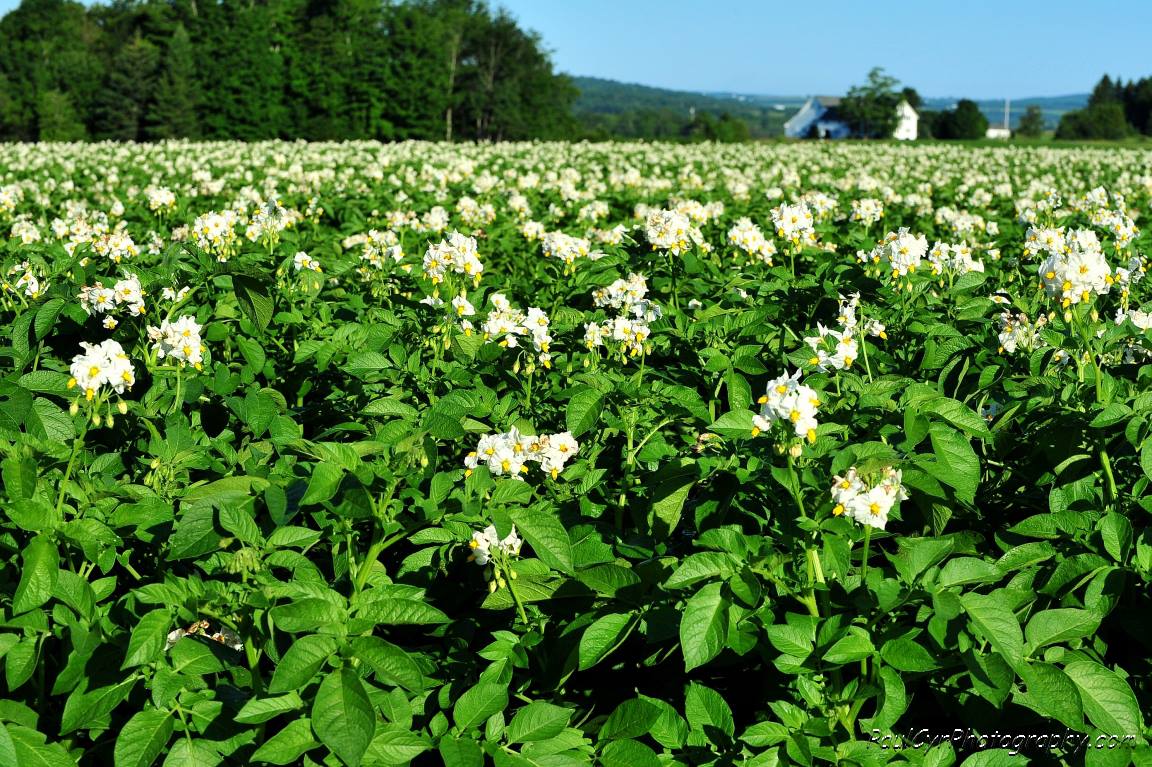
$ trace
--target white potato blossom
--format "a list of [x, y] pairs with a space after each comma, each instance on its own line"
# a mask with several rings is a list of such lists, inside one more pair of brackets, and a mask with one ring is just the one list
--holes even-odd
[[703, 236], [687, 214], [672, 210], [653, 210], [647, 216], [644, 224], [646, 237], [653, 250], [664, 250], [674, 255], [678, 255], [704, 242]]
[[[860, 351], [857, 339], [857, 330], [860, 323], [857, 315], [860, 299], [860, 293], [855, 293], [848, 297], [839, 296], [839, 310], [838, 314], [839, 330], [835, 330], [818, 323], [816, 334], [805, 338], [805, 342], [811, 349], [814, 356], [808, 361], [821, 371], [849, 369], [859, 356]], [[885, 326], [876, 319], [865, 322], [863, 332], [875, 337], [887, 339]]]
[[170, 189], [162, 187], [151, 186], [144, 189], [144, 194], [149, 210], [155, 213], [171, 211], [176, 207], [176, 198], [174, 193]]
[[36, 275], [29, 262], [25, 261], [10, 268], [7, 273], [9, 278], [15, 277], [15, 281], [4, 280], [3, 285], [6, 290], [17, 293], [21, 293], [27, 298], [36, 300], [48, 289], [49, 285]]
[[293, 258], [293, 266], [296, 272], [305, 271], [321, 272], [322, 268], [320, 263], [303, 251], [298, 251]]
[[1046, 318], [1041, 317], [1033, 324], [1024, 313], [1013, 314], [1009, 312], [1003, 312], [999, 318], [1000, 327], [998, 332], [999, 352], [1013, 354], [1019, 351], [1029, 352], [1043, 345], [1039, 332], [1046, 322]]
[[74, 356], [70, 368], [71, 377], [68, 383], [68, 389], [79, 387], [87, 400], [91, 400], [105, 387], [119, 394], [132, 387], [135, 382], [134, 369], [130, 360], [118, 342], [108, 339], [99, 344], [81, 343], [84, 353]]
[[[481, 331], [485, 340], [494, 342], [506, 348], [518, 348], [525, 339], [530, 341], [533, 349], [537, 354], [537, 360], [546, 368], [551, 366], [550, 345], [553, 339], [550, 333], [550, 320], [540, 308], [530, 307], [526, 314], [514, 307], [502, 293], [494, 293], [488, 298], [493, 307], [481, 325]], [[463, 316], [460, 309], [475, 311], [471, 304], [466, 301], [458, 304], [454, 299], [453, 304], [458, 315]], [[468, 333], [472, 327], [470, 322], [464, 329]]]
[[884, 214], [884, 207], [882, 201], [872, 198], [864, 198], [860, 199], [852, 200], [851, 205], [852, 211], [850, 215], [850, 220], [854, 222], [862, 223], [867, 226], [880, 221]]
[[800, 382], [801, 370], [790, 375], [786, 373], [767, 383], [766, 392], [758, 401], [761, 406], [761, 411], [753, 416], [753, 436], [770, 431], [778, 424], [782, 424], [798, 437], [806, 439], [810, 442], [815, 442], [818, 425], [817, 417], [818, 409], [821, 404], [818, 393], [810, 387]]
[[959, 276], [971, 272], [984, 272], [985, 268], [983, 263], [973, 258], [971, 245], [963, 244], [952, 244], [936, 242], [928, 253], [927, 260], [934, 275], [946, 274], [955, 276]]
[[786, 204], [774, 208], [771, 213], [772, 220], [778, 237], [789, 242], [794, 246], [807, 245], [816, 245], [816, 240], [813, 215], [804, 201], [790, 205]]
[[770, 266], [773, 262], [773, 256], [778, 252], [774, 242], [766, 238], [760, 228], [746, 216], [737, 220], [736, 224], [729, 230], [727, 235], [729, 243], [744, 252], [749, 256]]
[[482, 567], [490, 563], [494, 550], [505, 556], [518, 556], [523, 543], [522, 539], [518, 535], [514, 525], [506, 538], [500, 539], [494, 525], [489, 525], [482, 531], [474, 532], [468, 545], [471, 550], [470, 560]]
[[1074, 304], [1091, 302], [1094, 296], [1108, 293], [1116, 280], [1105, 258], [1095, 233], [1090, 230], [1074, 230], [1066, 239], [1065, 248], [1060, 252], [1051, 252], [1038, 267], [1041, 285], [1050, 297], [1059, 298], [1064, 307]]
[[470, 277], [478, 284], [484, 268], [479, 259], [475, 238], [454, 231], [444, 240], [428, 247], [423, 259], [423, 272], [435, 284], [442, 282], [447, 274], [453, 273]]
[[909, 497], [902, 484], [901, 470], [889, 467], [879, 472], [879, 476], [868, 479], [861, 476], [856, 467], [852, 467], [842, 476], [834, 477], [830, 491], [834, 505], [834, 515], [844, 515], [860, 524], [881, 530], [885, 529], [891, 510]]
[[226, 262], [232, 254], [238, 239], [235, 229], [238, 222], [238, 217], [234, 210], [226, 210], [221, 212], [212, 211], [197, 217], [192, 224], [190, 235], [193, 241], [201, 250], [216, 256], [219, 261]]
[[575, 457], [579, 449], [579, 444], [570, 432], [540, 435], [526, 435], [514, 428], [508, 432], [489, 434], [481, 437], [475, 451], [469, 453], [464, 459], [467, 477], [480, 465], [486, 465], [493, 476], [507, 476], [521, 480], [528, 471], [528, 464], [535, 463], [554, 479], [561, 473], [568, 461]]
[[898, 231], [888, 233], [882, 242], [872, 251], [871, 261], [890, 271], [893, 277], [905, 276], [916, 271], [921, 264], [928, 250], [927, 239], [922, 235], [914, 235], [906, 228], [902, 228]]
[[159, 327], [151, 326], [147, 328], [148, 336], [159, 359], [167, 358], [183, 364], [189, 364], [198, 369], [202, 369], [203, 355], [206, 349], [201, 340], [202, 327], [191, 315], [183, 315], [173, 322], [167, 319], [163, 320]]

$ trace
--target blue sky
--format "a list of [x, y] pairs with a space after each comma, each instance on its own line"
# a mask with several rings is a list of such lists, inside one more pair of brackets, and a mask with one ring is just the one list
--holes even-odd
[[[1129, 78], [1152, 75], [1152, 59], [1143, 54], [1152, 31], [1152, 0], [734, 0], [490, 0], [542, 35], [560, 71], [677, 89], [789, 95], [836, 94], [861, 81], [875, 64], [927, 96], [990, 98], [1061, 95], [1088, 91], [1104, 72]], [[19, 0], [0, 0], [0, 14], [16, 6]]]
[[1127, 78], [1152, 75], [1152, 59], [1147, 54], [1152, 28], [1152, 0], [800, 0], [491, 0], [543, 36], [559, 69], [571, 74], [596, 76], [669, 88], [782, 95], [837, 94], [863, 79], [874, 64], [926, 95], [985, 98], [1063, 95], [1088, 91], [1105, 72]]

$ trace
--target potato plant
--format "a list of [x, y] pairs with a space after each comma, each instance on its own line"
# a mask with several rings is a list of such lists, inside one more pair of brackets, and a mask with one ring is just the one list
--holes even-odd
[[523, 766], [1152, 764], [1146, 721], [1152, 713], [1152, 487], [1152, 327], [1142, 225], [1152, 197], [1152, 156], [1142, 150], [791, 145], [166, 143], [157, 145], [9, 145], [0, 157], [1, 354], [0, 765], [373, 765]]

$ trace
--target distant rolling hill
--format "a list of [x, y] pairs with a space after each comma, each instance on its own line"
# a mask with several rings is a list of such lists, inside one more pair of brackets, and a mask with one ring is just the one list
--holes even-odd
[[[597, 127], [613, 133], [634, 129], [635, 136], [651, 122], [661, 118], [665, 121], [687, 121], [692, 111], [718, 116], [725, 113], [746, 120], [754, 137], [782, 136], [784, 122], [805, 102], [807, 96], [680, 91], [589, 77], [572, 77], [580, 93], [573, 110], [586, 126]], [[1011, 125], [1015, 127], [1029, 105], [1040, 105], [1047, 127], [1054, 128], [1063, 113], [1086, 106], [1088, 93], [1061, 96], [1013, 98], [1011, 102]], [[998, 127], [1003, 121], [1004, 101], [996, 99], [974, 99], [993, 125]], [[952, 108], [959, 99], [952, 97], [926, 97], [922, 108], [935, 111]]]

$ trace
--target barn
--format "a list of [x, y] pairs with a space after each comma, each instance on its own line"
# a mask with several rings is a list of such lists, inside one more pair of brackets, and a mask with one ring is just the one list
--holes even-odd
[[[842, 101], [841, 97], [818, 96], [809, 98], [797, 113], [784, 124], [785, 137], [796, 138], [820, 138], [839, 139], [851, 137], [851, 130], [841, 117], [839, 110]], [[901, 100], [896, 108], [899, 116], [899, 121], [893, 135], [897, 140], [915, 140], [918, 134], [918, 114], [906, 100]]]

